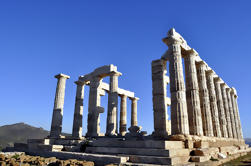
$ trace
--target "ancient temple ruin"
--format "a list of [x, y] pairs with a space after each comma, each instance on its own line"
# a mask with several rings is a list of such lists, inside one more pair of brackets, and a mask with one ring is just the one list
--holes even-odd
[[[96, 68], [93, 72], [79, 77], [76, 82], [76, 95], [72, 136], [63, 136], [61, 132], [62, 128], [63, 110], [66, 80], [71, 78], [63, 73], [55, 76], [58, 80], [56, 92], [50, 134], [47, 138], [39, 140], [30, 139], [27, 144], [15, 144], [15, 149], [25, 151], [30, 154], [46, 156], [55, 156], [62, 159], [71, 158], [81, 159], [94, 161], [98, 165], [102, 165], [110, 163], [118, 163], [133, 164], [137, 163], [171, 165], [182, 164], [191, 165], [195, 162], [207, 162], [214, 159], [216, 160], [225, 158], [226, 161], [247, 153], [250, 150], [244, 142], [241, 125], [237, 100], [237, 93], [236, 89], [226, 84], [206, 62], [202, 60], [196, 50], [190, 47], [179, 33], [172, 28], [163, 40], [168, 47], [166, 53], [157, 60], [152, 61], [152, 82], [153, 118], [154, 132], [148, 135], [138, 126], [137, 117], [137, 98], [134, 93], [118, 87], [118, 78], [122, 75], [113, 64]], [[84, 89], [86, 85], [90, 88], [89, 92], [88, 117], [83, 117], [83, 111]], [[103, 136], [100, 132], [100, 114], [107, 112], [106, 132]], [[130, 126], [127, 125], [127, 98], [131, 99], [131, 122]], [[101, 106], [100, 98], [108, 93], [108, 106], [107, 110]], [[87, 132], [83, 134], [83, 118], [87, 118]], [[110, 83], [103, 82], [103, 77], [110, 77]], [[120, 96], [120, 109], [118, 109], [119, 98]], [[170, 84], [170, 89], [166, 89], [168, 84]], [[170, 116], [167, 111], [170, 106]], [[170, 98], [166, 95], [170, 92]], [[139, 110], [140, 115], [144, 111]], [[120, 111], [120, 117], [117, 116]], [[182, 62], [184, 59], [184, 67]], [[144, 95], [140, 98], [144, 99]]]

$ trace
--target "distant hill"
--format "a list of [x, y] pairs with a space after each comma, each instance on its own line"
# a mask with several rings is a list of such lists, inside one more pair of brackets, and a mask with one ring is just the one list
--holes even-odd
[[0, 147], [4, 148], [7, 146], [14, 146], [12, 145], [16, 142], [21, 143], [26, 143], [26, 140], [29, 139], [34, 139], [32, 138], [38, 139], [43, 138], [49, 135], [49, 131], [45, 130], [42, 128], [40, 128], [34, 127], [24, 123], [17, 123], [15, 124], [9, 125], [5, 125], [0, 127]]
[[251, 138], [245, 138], [245, 143], [249, 145], [251, 148]]

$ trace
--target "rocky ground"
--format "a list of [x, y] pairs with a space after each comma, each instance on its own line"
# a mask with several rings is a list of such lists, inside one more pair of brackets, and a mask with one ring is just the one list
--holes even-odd
[[220, 166], [251, 166], [251, 153], [250, 151], [247, 155], [240, 157], [236, 159], [223, 164]]
[[0, 153], [0, 166], [35, 166], [39, 165], [40, 166], [73, 166], [94, 166], [94, 163], [89, 161], [81, 161], [73, 159], [65, 160], [60, 160], [54, 157], [46, 158], [38, 156], [32, 156], [26, 155], [23, 153]]

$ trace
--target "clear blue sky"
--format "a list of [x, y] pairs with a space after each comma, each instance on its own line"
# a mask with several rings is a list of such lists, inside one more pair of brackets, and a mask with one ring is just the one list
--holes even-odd
[[[63, 125], [63, 131], [71, 132], [72, 126], [76, 86], [74, 82], [79, 76], [90, 72], [97, 67], [109, 64], [117, 65], [119, 71], [123, 73], [119, 80], [119, 87], [133, 91], [140, 100], [138, 104], [138, 119], [141, 126], [151, 134], [153, 127], [151, 61], [159, 58], [168, 49], [161, 40], [170, 28], [174, 27], [187, 41], [190, 46], [198, 51], [200, 55], [222, 78], [228, 85], [233, 86], [237, 89], [240, 114], [245, 137], [251, 137], [251, 115], [250, 111], [251, 97], [251, 9], [251, 1], [246, 0], [238, 1], [223, 0], [219, 1], [171, 1], [161, 0], [155, 1], [143, 0], [109, 1], [53, 0], [1, 0], [0, 5], [0, 72], [1, 76], [0, 91], [0, 125], [10, 124], [18, 122], [23, 122], [50, 130], [51, 119], [56, 85], [55, 73], [65, 73], [72, 77], [67, 81]], [[86, 132], [88, 93], [87, 87], [84, 102], [84, 132]], [[101, 128], [104, 133], [105, 126], [106, 111], [101, 117]], [[107, 112], [107, 94], [101, 101]], [[130, 124], [130, 104], [128, 100], [128, 124]]]

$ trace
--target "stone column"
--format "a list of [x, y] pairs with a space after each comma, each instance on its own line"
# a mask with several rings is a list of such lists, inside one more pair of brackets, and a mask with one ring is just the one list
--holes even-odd
[[221, 88], [220, 83], [221, 85], [221, 79], [219, 77], [215, 77], [214, 80], [216, 93], [217, 103], [219, 114], [219, 119], [221, 131], [222, 137], [228, 138], [227, 125], [225, 114], [224, 106], [222, 96]]
[[166, 83], [165, 79], [166, 73], [166, 61], [162, 60], [154, 60], [156, 61], [152, 61], [152, 93], [153, 99], [152, 97], [153, 102], [154, 118], [154, 131], [153, 133], [154, 137], [166, 138], [168, 136], [167, 127], [167, 117], [166, 94], [167, 93], [166, 88]]
[[76, 96], [75, 101], [74, 118], [73, 123], [72, 137], [75, 138], [79, 139], [82, 138], [82, 129], [83, 113], [83, 107], [84, 91], [84, 85], [85, 83], [80, 81], [76, 81], [75, 83], [77, 86]]
[[168, 45], [169, 58], [168, 56], [169, 62], [170, 83], [171, 99], [171, 129], [172, 135], [183, 134], [189, 134], [189, 129], [188, 116], [187, 109], [186, 96], [184, 79], [183, 74], [183, 69], [181, 51], [181, 44], [182, 40], [174, 34], [176, 34], [175, 29], [171, 29], [168, 33], [168, 37], [162, 40]]
[[229, 107], [227, 96], [226, 89], [227, 85], [225, 83], [221, 83], [222, 96], [223, 100], [225, 113], [226, 117], [227, 125], [228, 136], [229, 138], [233, 138], [232, 128], [230, 116]]
[[118, 92], [117, 94], [118, 88], [118, 77], [122, 74], [118, 72], [112, 72], [110, 76], [110, 90], [108, 96], [108, 110], [106, 132], [106, 136], [113, 136], [117, 134], [117, 121], [118, 101]]
[[209, 136], [210, 137], [214, 136], [212, 122], [210, 106], [210, 102], [209, 97], [207, 86], [206, 75], [205, 70], [206, 72], [206, 65], [204, 61], [201, 61], [196, 63], [197, 68], [198, 82], [199, 86], [200, 104], [202, 116], [203, 130], [205, 136]]
[[88, 110], [88, 117], [87, 132], [86, 136], [89, 137], [94, 137], [99, 136], [100, 130], [100, 116], [99, 114], [104, 112], [104, 108], [100, 106], [100, 95], [103, 91], [101, 88], [102, 79], [98, 76], [96, 77], [91, 78], [90, 83], [89, 99]]
[[235, 100], [235, 89], [232, 87], [230, 92], [232, 105], [233, 108], [234, 120], [235, 125], [236, 137], [234, 137], [239, 139], [240, 137], [240, 131], [241, 129], [239, 128], [238, 119], [238, 115], [236, 110], [236, 106], [235, 103], [236, 105]]
[[232, 103], [231, 94], [230, 95], [231, 91], [231, 88], [226, 88], [227, 97], [228, 101], [230, 116], [231, 123], [232, 127], [233, 138], [237, 138], [236, 128], [235, 121], [235, 116]]
[[66, 80], [70, 78], [71, 77], [63, 74], [59, 74], [54, 77], [58, 79], [56, 91], [54, 103], [54, 106], [52, 120], [50, 133], [50, 137], [53, 138], [59, 138], [61, 134], [62, 128], [63, 110], [64, 102], [65, 90]]
[[137, 126], [138, 125], [137, 118], [137, 100], [139, 100], [139, 98], [135, 97], [134, 98], [130, 98], [131, 100], [131, 126]]
[[219, 137], [221, 137], [221, 132], [219, 122], [218, 109], [217, 105], [215, 89], [213, 75], [214, 77], [214, 72], [211, 70], [207, 70], [209, 71], [206, 71], [207, 80], [207, 84], [209, 92], [210, 108], [211, 108], [212, 122], [213, 126], [214, 136]]
[[237, 118], [238, 125], [239, 131], [238, 139], [239, 137], [239, 139], [243, 139], [243, 134], [241, 124], [239, 112], [237, 98], [238, 98], [236, 89], [232, 88], [234, 89], [234, 101], [235, 105], [234, 103], [235, 106]]
[[195, 62], [195, 58], [198, 54], [192, 49], [191, 49], [184, 55], [185, 67], [186, 88], [186, 92], [187, 108], [188, 112], [189, 126], [190, 134], [192, 135], [196, 135], [203, 136], [203, 132], [202, 121], [200, 105], [199, 92], [198, 82], [197, 75], [196, 67]]
[[119, 131], [121, 136], [124, 136], [126, 134], [127, 128], [127, 96], [123, 95], [121, 95], [120, 111], [120, 124]]

